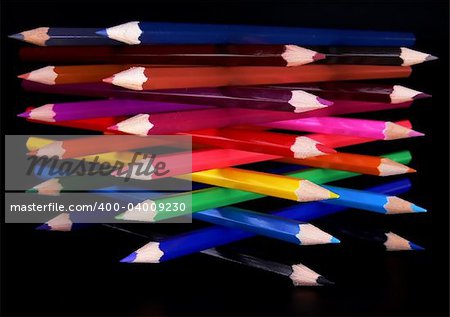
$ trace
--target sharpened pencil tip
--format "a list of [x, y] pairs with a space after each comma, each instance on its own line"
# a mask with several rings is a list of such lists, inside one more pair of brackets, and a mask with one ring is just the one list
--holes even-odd
[[124, 218], [125, 213], [122, 213], [116, 216], [115, 217], [116, 220], [123, 220]]
[[110, 77], [102, 79], [103, 82], [107, 83], [112, 84], [114, 78], [113, 77]]
[[417, 95], [413, 97], [413, 100], [423, 99], [427, 98], [431, 98], [432, 96], [431, 94], [421, 93], [417, 94]]
[[323, 286], [328, 285], [335, 285], [335, 283], [329, 280], [322, 276], [319, 276], [316, 281], [317, 281], [318, 284]]
[[35, 188], [31, 188], [29, 189], [28, 189], [24, 192], [27, 193], [38, 193], [38, 190]]
[[313, 60], [316, 61], [326, 59], [326, 55], [321, 53], [317, 53], [313, 56]]
[[330, 197], [329, 195], [330, 199], [340, 198], [338, 197], [341, 197], [337, 194], [330, 191], [330, 195], [329, 193]]
[[335, 237], [332, 237], [330, 241], [330, 243], [335, 244], [339, 244], [342, 242], [340, 240]]
[[28, 156], [36, 156], [37, 154], [37, 150], [32, 150], [34, 151], [31, 151], [25, 154]]
[[412, 130], [407, 134], [411, 137], [418, 137], [423, 136], [426, 134], [413, 130]]
[[331, 106], [335, 103], [334, 102], [318, 97], [317, 96], [317, 101], [321, 104], [327, 106]]
[[432, 55], [428, 55], [425, 59], [425, 61], [431, 61], [439, 59], [438, 57]]
[[108, 127], [107, 130], [111, 130], [115, 131], [119, 130], [119, 129], [118, 125], [115, 125]]
[[137, 256], [137, 254], [138, 253], [134, 252], [132, 253], [126, 257], [120, 260], [121, 263], [133, 263]]
[[418, 170], [411, 168], [407, 168], [409, 169], [405, 172], [408, 173], [416, 173], [417, 171]]
[[107, 30], [105, 29], [103, 29], [95, 32], [96, 34], [101, 36], [108, 37]]
[[30, 116], [29, 117], [30, 112], [28, 111], [21, 113], [17, 115], [18, 117], [29, 118]]
[[427, 209], [421, 207], [414, 204], [413, 203], [411, 207], [413, 212], [418, 213], [423, 213], [427, 212]]
[[17, 34], [13, 34], [8, 36], [9, 38], [18, 40], [23, 41], [24, 39], [24, 37], [22, 33], [15, 33]]
[[30, 73], [26, 73], [24, 74], [18, 75], [17, 78], [24, 79], [28, 79], [30, 75]]
[[322, 144], [316, 144], [316, 149], [325, 154], [328, 154], [337, 153], [337, 151], [335, 149], [325, 146]]
[[46, 223], [43, 224], [35, 228], [36, 230], [51, 231], [52, 229], [53, 228]]
[[411, 250], [421, 251], [425, 250], [425, 248], [414, 243], [410, 241], [408, 242], [411, 248]]

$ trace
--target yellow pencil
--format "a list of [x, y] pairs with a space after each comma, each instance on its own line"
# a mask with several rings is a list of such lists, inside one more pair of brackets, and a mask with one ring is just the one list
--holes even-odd
[[339, 197], [338, 195], [309, 181], [290, 177], [277, 175], [234, 168], [224, 168], [192, 173], [191, 176], [193, 181], [223, 187], [253, 192], [259, 194], [302, 202], [322, 200]]

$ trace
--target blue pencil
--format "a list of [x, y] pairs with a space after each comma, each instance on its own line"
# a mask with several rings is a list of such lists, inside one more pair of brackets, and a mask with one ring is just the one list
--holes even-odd
[[426, 209], [425, 209], [407, 201], [395, 196], [391, 196], [383, 194], [345, 188], [333, 186], [322, 186], [336, 193], [340, 196], [338, 199], [328, 201], [327, 203], [337, 205], [369, 211], [386, 214], [414, 213], [419, 212], [426, 212]]
[[[150, 242], [120, 261], [125, 262], [133, 262], [156, 263], [162, 262], [211, 248], [234, 242], [255, 236], [255, 234], [238, 229], [216, 226], [185, 233], [172, 237], [160, 242]], [[319, 202], [300, 204], [272, 213], [276, 216], [301, 221], [309, 221], [327, 215], [345, 210], [346, 208], [342, 206], [332, 205], [325, 205]], [[367, 189], [374, 192], [389, 194], [395, 194], [407, 191], [411, 186], [410, 180], [406, 180], [396, 181]], [[236, 208], [233, 208], [235, 212], [240, 211]], [[224, 218], [224, 214], [217, 213]], [[214, 211], [209, 211], [209, 213], [214, 213]]]
[[336, 45], [359, 46], [413, 46], [416, 37], [411, 33], [375, 31], [326, 29], [309, 28], [262, 26], [180, 23], [160, 23], [135, 21], [98, 31], [97, 34], [129, 44], [285, 44], [308, 45]]

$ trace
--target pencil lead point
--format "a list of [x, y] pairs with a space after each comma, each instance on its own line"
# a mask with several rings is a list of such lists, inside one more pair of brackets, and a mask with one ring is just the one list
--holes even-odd
[[32, 150], [34, 151], [31, 151], [25, 154], [28, 156], [36, 156], [37, 154], [37, 150]]
[[317, 96], [317, 101], [321, 104], [327, 106], [331, 106], [335, 103], [334, 102], [318, 97]]
[[426, 134], [413, 130], [412, 129], [409, 133], [410, 138], [411, 137], [416, 137], [423, 136]]
[[325, 285], [335, 285], [335, 283], [329, 280], [322, 276], [319, 276], [317, 279], [317, 283], [320, 285], [324, 286]]
[[414, 204], [412, 204], [412, 211], [416, 213], [423, 213], [427, 212], [427, 209], [424, 208], [416, 205]]
[[38, 193], [38, 190], [35, 188], [31, 188], [29, 189], [28, 189], [24, 192], [27, 193]]
[[103, 29], [95, 32], [96, 34], [101, 36], [108, 37], [107, 30], [105, 29]]
[[18, 33], [10, 35], [9, 34], [8, 38], [14, 39], [22, 41], [24, 40], [24, 37], [22, 33]]
[[405, 173], [416, 173], [417, 171], [417, 170], [412, 168], [408, 168], [407, 172]]
[[21, 79], [28, 79], [30, 75], [30, 73], [26, 73], [24, 74], [18, 75], [17, 77]]
[[46, 223], [43, 224], [35, 228], [36, 230], [51, 231], [52, 229], [53, 228]]
[[427, 98], [431, 98], [433, 96], [430, 94], [422, 93], [422, 92], [413, 97], [413, 100], [423, 99]]
[[108, 127], [107, 130], [118, 131], [119, 129], [118, 125], [115, 125]]
[[125, 213], [122, 213], [116, 216], [115, 217], [116, 220], [123, 220], [124, 218]]
[[113, 82], [114, 77], [112, 76], [107, 78], [102, 79], [103, 82], [107, 83], [112, 84]]
[[330, 196], [329, 198], [331, 199], [335, 199], [341, 197], [339, 195], [330, 191], [329, 197]]
[[26, 112], [21, 113], [17, 115], [18, 117], [29, 118], [30, 111], [26, 111]]
[[414, 243], [410, 241], [408, 242], [411, 248], [411, 250], [421, 251], [425, 250], [425, 248]]
[[331, 154], [336, 153], [338, 152], [334, 149], [326, 146], [322, 144], [318, 143], [319, 144], [316, 144], [317, 151], [318, 150], [324, 154]]
[[317, 53], [313, 56], [313, 60], [316, 61], [326, 59], [326, 55], [321, 53]]
[[137, 256], [137, 254], [138, 253], [134, 252], [124, 258], [119, 261], [122, 263], [133, 263]]
[[438, 57], [432, 55], [428, 55], [425, 59], [425, 61], [431, 61], [439, 59]]
[[340, 240], [335, 237], [332, 237], [330, 241], [330, 243], [335, 244], [339, 244], [342, 242]]

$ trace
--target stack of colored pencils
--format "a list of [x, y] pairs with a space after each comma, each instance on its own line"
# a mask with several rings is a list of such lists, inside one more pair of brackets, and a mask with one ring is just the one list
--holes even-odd
[[[135, 151], [144, 147], [164, 145], [169, 142], [153, 138], [157, 135], [174, 135], [191, 138], [195, 150], [162, 154], [159, 158], [171, 166], [170, 172], [160, 175], [141, 175], [130, 165], [119, 170], [111, 167], [109, 176], [98, 182], [88, 182], [83, 175], [55, 177], [42, 166], [37, 174], [44, 181], [27, 191], [33, 194], [56, 196], [63, 192], [82, 190], [129, 204], [128, 210], [114, 217], [120, 221], [154, 222], [192, 215], [194, 220], [213, 224], [202, 229], [189, 232], [189, 224], [183, 234], [167, 236], [151, 234], [152, 241], [125, 257], [121, 262], [159, 263], [198, 252], [289, 277], [295, 285], [312, 286], [331, 284], [327, 279], [300, 263], [281, 263], [259, 258], [225, 245], [257, 235], [299, 245], [334, 244], [342, 242], [351, 247], [357, 243], [390, 251], [423, 249], [399, 235], [383, 228], [364, 228], [351, 223], [326, 222], [327, 216], [351, 208], [385, 215], [423, 212], [427, 210], [397, 196], [409, 190], [412, 185], [408, 179], [398, 179], [364, 189], [338, 187], [325, 183], [366, 175], [376, 177], [408, 174], [416, 171], [406, 165], [411, 161], [411, 153], [403, 151], [376, 156], [365, 153], [338, 152], [338, 148], [359, 144], [424, 136], [413, 128], [408, 120], [394, 122], [343, 117], [348, 114], [361, 114], [410, 107], [414, 100], [431, 97], [425, 93], [386, 80], [411, 76], [413, 65], [437, 59], [433, 56], [411, 49], [415, 41], [414, 35], [409, 33], [239, 25], [214, 25], [171, 23], [131, 22], [104, 29], [42, 27], [12, 35], [16, 39], [41, 46], [20, 48], [22, 61], [52, 64], [19, 76], [25, 90], [49, 94], [88, 96], [94, 100], [46, 104], [36, 108], [28, 107], [19, 116], [33, 122], [111, 134], [131, 134], [139, 137], [116, 135], [112, 145], [104, 142], [103, 136], [62, 140], [30, 137], [26, 145], [31, 156], [55, 156], [62, 160], [71, 159], [111, 165], [118, 160], [128, 165], [138, 157], [141, 164], [155, 168], [153, 159]], [[89, 215], [74, 212], [61, 214], [42, 225], [38, 229], [53, 231], [71, 231], [89, 222]], [[145, 188], [144, 183], [163, 178], [191, 179], [194, 183], [193, 190], [171, 195]], [[267, 197], [273, 207], [281, 200], [292, 201], [288, 207], [266, 211], [237, 208], [234, 204]], [[190, 200], [189, 209], [165, 210], [156, 206], [175, 206], [179, 201]], [[135, 180], [138, 187], [127, 187], [117, 181], [125, 175]], [[331, 234], [308, 222], [323, 218]], [[270, 168], [257, 162], [275, 162], [277, 168]], [[192, 161], [188, 169], [179, 162]], [[119, 226], [106, 225], [111, 228], [128, 232]], [[362, 80], [385, 79], [384, 83]]]

